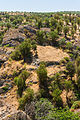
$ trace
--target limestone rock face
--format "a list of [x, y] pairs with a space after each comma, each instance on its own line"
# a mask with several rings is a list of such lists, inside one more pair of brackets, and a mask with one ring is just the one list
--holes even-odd
[[14, 47], [18, 45], [22, 42], [23, 42], [26, 37], [27, 35], [28, 37], [27, 33], [25, 36], [25, 30], [26, 30], [32, 34], [36, 34], [36, 28], [35, 30], [32, 26], [26, 25], [22, 26], [21, 26], [17, 29], [11, 29], [11, 28], [4, 34], [3, 43], [2, 41], [2, 46]]
[[30, 120], [29, 116], [27, 116], [25, 112], [18, 110], [20, 111], [16, 111], [16, 112], [9, 115], [4, 118], [1, 119], [3, 120]]
[[36, 34], [36, 29], [29, 25], [25, 25], [23, 26], [19, 26], [19, 31], [23, 33], [26, 29], [27, 30], [31, 33]]
[[13, 50], [14, 52], [14, 49], [12, 48], [4, 47], [0, 47], [0, 68], [2, 64], [5, 63], [7, 62], [5, 61], [7, 61], [9, 57]]
[[9, 29], [5, 34], [3, 39], [2, 46], [6, 45], [10, 47], [19, 45], [19, 43], [23, 42], [25, 38], [25, 35], [21, 33], [20, 33], [18, 29]]

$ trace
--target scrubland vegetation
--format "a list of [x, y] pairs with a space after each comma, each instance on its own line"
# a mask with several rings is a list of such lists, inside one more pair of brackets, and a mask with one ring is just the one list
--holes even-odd
[[[0, 48], [5, 50], [10, 49], [12, 50], [8, 57], [7, 61], [9, 62], [8, 66], [11, 65], [9, 69], [11, 69], [12, 64], [20, 64], [21, 66], [20, 68], [14, 69], [14, 72], [9, 74], [11, 74], [10, 79], [13, 83], [13, 88], [10, 89], [13, 89], [16, 85], [17, 89], [16, 92], [19, 105], [18, 104], [18, 109], [23, 111], [29, 116], [31, 120], [80, 120], [80, 12], [68, 12], [46, 13], [30, 13], [22, 12], [24, 13], [15, 12], [17, 13], [11, 12], [1, 12], [0, 15]], [[53, 61], [40, 61], [38, 57], [38, 53], [37, 46], [45, 46], [43, 47], [50, 46], [56, 48], [57, 50], [61, 50], [67, 54], [68, 56], [64, 57], [62, 60], [58, 61], [57, 60]], [[12, 29], [16, 30], [20, 32], [20, 34], [24, 35], [24, 41], [20, 36], [16, 38], [12, 37], [12, 38], [8, 36], [7, 40], [5, 40], [5, 39], [9, 33], [10, 33], [10, 35], [14, 34], [10, 32]], [[33, 84], [30, 77], [33, 73], [37, 75], [37, 84], [35, 81], [36, 86], [38, 86], [38, 88], [37, 92], [35, 92]], [[50, 67], [54, 69], [55, 65], [59, 67], [59, 71], [52, 74], [53, 75], [48, 75], [48, 70]], [[6, 68], [5, 65], [5, 61], [2, 60], [4, 59], [0, 59], [1, 64], [1, 68]], [[8, 85], [5, 86], [1, 88], [4, 90], [4, 94], [9, 91], [8, 90]], [[2, 80], [7, 78], [8, 80], [8, 75], [6, 72], [1, 79]], [[35, 68], [28, 69], [28, 67], [32, 67], [32, 66], [36, 68], [34, 69]], [[52, 52], [48, 54], [50, 54], [55, 51], [50, 51]], [[57, 55], [54, 52], [55, 56]], [[22, 120], [24, 119], [20, 119], [18, 120]], [[63, 69], [60, 68], [63, 67]], [[45, 57], [45, 52], [44, 55]], [[38, 60], [37, 62], [35, 61]]]

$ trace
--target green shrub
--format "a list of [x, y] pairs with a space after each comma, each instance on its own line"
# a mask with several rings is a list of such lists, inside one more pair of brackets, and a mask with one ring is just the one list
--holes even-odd
[[31, 43], [29, 41], [25, 40], [24, 43], [23, 41], [19, 47], [20, 52], [24, 60], [25, 63], [26, 59], [27, 57], [27, 59], [30, 58], [31, 52]]
[[46, 99], [41, 98], [38, 102], [37, 100], [37, 103], [35, 105], [35, 119], [40, 120], [80, 120], [79, 116], [76, 114], [72, 112], [68, 109], [59, 109], [59, 110], [54, 108], [54, 107], [50, 101]]
[[63, 107], [62, 97], [61, 99], [60, 95], [62, 91], [63, 90], [61, 90], [58, 88], [54, 90], [52, 94], [53, 100], [54, 104], [55, 102], [56, 107]]
[[14, 80], [14, 81], [18, 88], [17, 92], [20, 97], [21, 97], [24, 89], [26, 85], [25, 82], [25, 80], [19, 77], [15, 77]]
[[73, 46], [71, 42], [67, 42], [66, 47], [68, 50], [72, 50], [73, 48]]
[[11, 25], [10, 23], [7, 23], [6, 26], [8, 29], [12, 26]]
[[66, 70], [68, 71], [68, 75], [71, 77], [71, 81], [73, 76], [74, 76], [75, 72], [75, 66], [73, 62], [68, 62], [66, 66]]
[[9, 88], [9, 85], [7, 85], [1, 88], [6, 92]]
[[65, 38], [62, 38], [59, 42], [59, 46], [62, 47], [64, 47], [66, 45], [66, 41]]
[[61, 110], [56, 110], [54, 111], [45, 118], [45, 120], [80, 120], [79, 116], [73, 112], [72, 112], [68, 109], [69, 110], [63, 109]]
[[35, 105], [35, 118], [38, 120], [48, 120], [44, 118], [48, 117], [49, 114], [52, 113], [53, 107], [54, 107], [51, 102], [47, 99], [42, 98], [38, 101], [37, 102]]
[[76, 66], [78, 67], [80, 64], [80, 57], [77, 57], [76, 60]]
[[29, 74], [30, 73], [25, 70], [23, 70], [19, 76], [21, 78], [25, 80], [28, 78]]
[[0, 44], [2, 44], [3, 38], [4, 37], [0, 37]]
[[73, 60], [74, 56], [71, 52], [69, 55]]
[[27, 89], [25, 95], [21, 96], [23, 97], [19, 99], [19, 107], [20, 109], [24, 109], [24, 108], [27, 102], [28, 103], [29, 103], [33, 100], [34, 96], [34, 91], [32, 89], [28, 88]]
[[75, 101], [72, 106], [71, 109], [76, 109], [80, 108], [80, 101]]
[[23, 70], [19, 76], [14, 78], [14, 81], [18, 88], [18, 91], [17, 91], [20, 97], [21, 97], [24, 89], [25, 89], [26, 85], [26, 83], [25, 82], [29, 75], [29, 73], [25, 70]]
[[13, 73], [13, 77], [14, 77], [18, 76], [18, 72], [14, 70]]
[[16, 77], [14, 78], [14, 82], [17, 86], [18, 77]]
[[78, 78], [80, 75], [80, 65], [79, 65], [76, 70]]
[[47, 81], [47, 71], [45, 66], [42, 62], [37, 70], [37, 73], [39, 81], [39, 84], [40, 88], [43, 88], [44, 86], [47, 87], [46, 85]]
[[68, 91], [72, 89], [72, 82], [67, 80], [67, 81], [64, 82], [65, 86], [64, 84], [66, 90]]
[[39, 30], [42, 26], [42, 20], [40, 18], [38, 21], [38, 25], [37, 26]]
[[16, 51], [12, 52], [11, 57], [13, 60], [21, 60], [21, 54], [19, 50], [14, 50]]
[[64, 58], [68, 63], [69, 61], [69, 57], [64, 57]]
[[62, 26], [58, 24], [57, 28], [58, 34], [58, 35], [61, 34], [62, 30]]
[[69, 33], [69, 27], [67, 26], [64, 27], [64, 32], [66, 38], [68, 31]]
[[22, 96], [23, 91], [25, 87], [25, 80], [23, 80], [23, 79], [18, 77], [17, 80], [16, 84], [17, 82], [18, 91], [17, 92], [20, 97]]
[[60, 64], [66, 64], [66, 60], [64, 59], [63, 58], [60, 62]]
[[39, 30], [38, 32], [37, 30], [36, 37], [37, 35], [36, 39], [38, 44], [43, 45], [44, 41], [45, 43], [44, 35], [44, 31]]
[[33, 44], [32, 47], [33, 50], [36, 50], [37, 48], [36, 44]]
[[60, 38], [59, 37], [57, 33], [57, 31], [51, 31], [50, 34], [51, 39], [54, 46], [58, 46], [56, 45], [58, 44], [56, 40], [58, 39], [56, 38]]
[[43, 64], [42, 62], [37, 70], [37, 73], [39, 81], [39, 86], [42, 97], [49, 97], [50, 94], [49, 93], [48, 85], [47, 72], [44, 62]]

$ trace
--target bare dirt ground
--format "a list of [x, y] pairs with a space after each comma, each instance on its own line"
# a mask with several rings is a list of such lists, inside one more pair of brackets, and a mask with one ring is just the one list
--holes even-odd
[[65, 57], [69, 57], [67, 53], [62, 51], [62, 50], [56, 48], [51, 46], [37, 46], [38, 58], [39, 56], [40, 61], [45, 61], [43, 62], [52, 61], [56, 62], [61, 60]]
[[15, 112], [16, 110], [17, 112], [18, 106], [18, 101], [16, 92], [17, 88], [15, 86], [14, 88], [4, 95], [0, 96], [1, 97], [0, 102], [1, 102], [0, 111], [0, 120], [2, 120], [3, 116], [4, 118], [5, 116]]
[[66, 68], [63, 66], [58, 65], [55, 65], [47, 67], [48, 76], [52, 76], [56, 73], [60, 71], [62, 71]]

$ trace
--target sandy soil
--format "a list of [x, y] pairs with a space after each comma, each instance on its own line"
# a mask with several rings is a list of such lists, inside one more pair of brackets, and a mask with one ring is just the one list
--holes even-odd
[[40, 61], [46, 61], [44, 62], [51, 61], [55, 61], [55, 62], [59, 61], [65, 57], [69, 57], [67, 53], [62, 51], [62, 50], [56, 48], [51, 46], [37, 46], [38, 58], [39, 56]]

